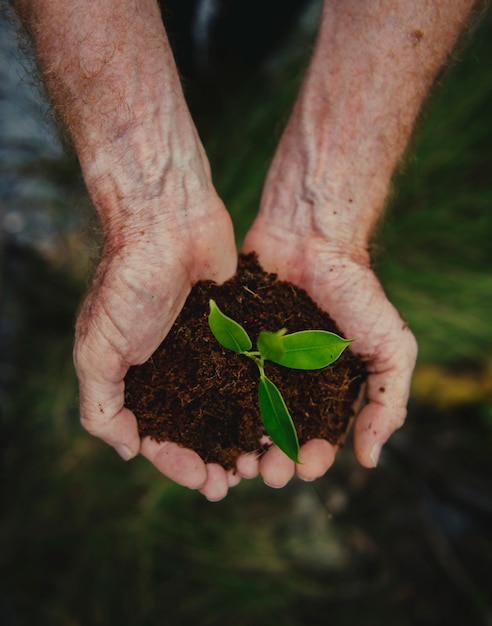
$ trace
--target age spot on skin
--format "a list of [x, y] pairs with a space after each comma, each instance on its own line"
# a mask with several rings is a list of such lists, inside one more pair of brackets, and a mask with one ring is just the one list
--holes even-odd
[[98, 406], [99, 412], [102, 414], [104, 414], [104, 409], [103, 407], [99, 402]]
[[416, 29], [411, 31], [409, 35], [411, 43], [412, 43], [413, 47], [417, 47], [420, 43], [422, 40], [424, 36], [423, 32], [419, 29]]

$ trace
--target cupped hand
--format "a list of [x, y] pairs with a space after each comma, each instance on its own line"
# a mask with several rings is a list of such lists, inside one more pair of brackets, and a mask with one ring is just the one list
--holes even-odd
[[129, 459], [141, 452], [165, 475], [177, 483], [201, 491], [209, 500], [218, 500], [226, 495], [228, 487], [238, 481], [219, 466], [205, 464], [196, 452], [182, 448], [172, 442], [158, 443], [147, 438], [140, 440], [135, 417], [124, 405], [124, 377], [129, 367], [147, 360], [165, 337], [180, 311], [193, 284], [200, 279], [212, 279], [221, 283], [235, 273], [237, 255], [231, 222], [222, 202], [213, 194], [196, 198], [200, 208], [195, 211], [193, 199], [185, 196], [189, 206], [181, 212], [177, 200], [171, 217], [152, 224], [139, 224], [137, 218], [133, 219], [129, 233], [118, 246], [107, 246], [95, 276], [91, 290], [82, 306], [76, 325], [74, 360], [79, 381], [81, 422], [88, 431], [113, 446], [124, 459]]
[[[409, 329], [387, 298], [379, 282], [370, 267], [365, 249], [359, 254], [335, 247], [324, 239], [311, 233], [293, 233], [262, 218], [260, 213], [244, 243], [244, 252], [256, 251], [265, 270], [277, 273], [280, 279], [287, 280], [305, 289], [314, 300], [335, 320], [343, 336], [355, 340], [349, 347], [365, 361], [368, 373], [364, 406], [356, 416], [354, 424], [354, 453], [360, 464], [368, 468], [376, 466], [382, 446], [390, 436], [404, 422], [412, 375], [417, 353], [416, 341]], [[296, 474], [305, 480], [312, 480], [324, 474], [333, 463], [337, 448], [322, 439], [313, 439], [301, 447], [299, 456], [302, 464], [295, 464], [274, 445], [258, 460], [251, 456], [241, 458], [237, 465], [243, 476], [252, 476], [259, 471], [267, 484], [274, 487], [282, 487]]]

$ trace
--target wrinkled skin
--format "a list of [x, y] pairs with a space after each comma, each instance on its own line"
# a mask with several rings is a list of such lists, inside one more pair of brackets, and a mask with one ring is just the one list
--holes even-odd
[[[301, 465], [296, 466], [275, 445], [261, 458], [246, 454], [237, 460], [237, 472], [227, 472], [215, 463], [206, 465], [196, 453], [169, 442], [140, 441], [135, 417], [124, 405], [124, 377], [130, 366], [144, 362], [163, 340], [180, 311], [194, 282], [203, 278], [223, 282], [234, 274], [237, 258], [230, 218], [213, 188], [209, 164], [188, 111], [156, 0], [92, 0], [89, 11], [86, 0], [11, 0], [33, 42], [45, 86], [75, 148], [89, 194], [100, 220], [105, 238], [103, 258], [77, 321], [74, 359], [79, 381], [81, 422], [89, 432], [112, 445], [125, 460], [141, 453], [174, 482], [198, 490], [209, 500], [219, 500], [241, 479], [260, 475], [273, 488], [285, 485], [295, 473], [307, 481], [322, 475], [334, 461], [336, 449], [325, 441], [311, 440], [300, 450]], [[455, 42], [474, 3], [470, 0], [415, 3], [348, 0], [325, 1], [317, 43], [299, 95], [267, 177], [260, 212], [244, 244], [245, 251], [255, 250], [264, 268], [304, 288], [332, 316], [346, 337], [356, 339], [349, 347], [364, 358], [368, 366], [367, 402], [354, 421], [355, 456], [365, 468], [376, 465], [382, 443], [403, 423], [416, 351], [414, 338], [384, 294], [369, 265], [368, 242], [382, 210], [393, 173], [405, 149], [422, 101]]]

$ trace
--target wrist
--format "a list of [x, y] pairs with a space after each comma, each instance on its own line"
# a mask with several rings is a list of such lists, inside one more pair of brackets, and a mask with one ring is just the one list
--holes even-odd
[[157, 233], [165, 229], [169, 231], [183, 226], [183, 221], [199, 220], [220, 204], [212, 183], [208, 161], [193, 126], [189, 124], [175, 124], [173, 130], [166, 131], [155, 124], [145, 123], [135, 129], [131, 129], [110, 146], [102, 145], [82, 153], [81, 168], [88, 191], [99, 218], [106, 241], [124, 243], [129, 238], [134, 238], [136, 232]]
[[406, 147], [423, 98], [455, 39], [471, 4], [470, 0], [461, 0], [448, 9], [446, 20], [442, 20], [440, 3], [416, 8], [400, 0], [390, 7], [384, 3], [367, 4], [349, 0], [343, 3], [324, 3], [322, 22], [313, 56], [293, 112], [274, 159], [262, 199], [263, 218], [272, 224], [281, 223], [301, 237], [320, 237], [328, 243], [356, 249], [366, 246], [384, 205], [391, 178]]
[[195, 195], [213, 197], [208, 163], [186, 105], [172, 54], [156, 0], [108, 2], [96, 0], [88, 11], [86, 2], [78, 0], [68, 3], [59, 3], [54, 0], [20, 3], [21, 16], [33, 39], [46, 88], [75, 148], [86, 184], [107, 237], [129, 224], [152, 223], [193, 203], [195, 212], [200, 212], [200, 203], [191, 201]]
[[[260, 215], [264, 223], [282, 225], [282, 229], [295, 234], [297, 238], [309, 240], [315, 239], [334, 249], [343, 249], [351, 256], [360, 256], [361, 250], [366, 251], [373, 230], [384, 202], [389, 180], [385, 177], [365, 179], [365, 174], [334, 141], [332, 146], [320, 148], [317, 142], [316, 131], [310, 132], [309, 125], [316, 127], [313, 117], [307, 118], [306, 112], [302, 111], [299, 100], [284, 133], [269, 171], [262, 196]], [[332, 134], [336, 137], [337, 132], [334, 128]]]

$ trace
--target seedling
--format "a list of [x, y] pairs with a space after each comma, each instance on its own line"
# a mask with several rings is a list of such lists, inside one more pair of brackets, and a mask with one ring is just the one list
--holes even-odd
[[260, 378], [258, 392], [260, 412], [265, 429], [273, 441], [289, 458], [299, 464], [299, 443], [296, 430], [291, 416], [279, 389], [265, 374], [265, 361], [270, 361], [285, 367], [303, 370], [314, 370], [323, 368], [334, 362], [351, 342], [331, 332], [320, 330], [308, 330], [287, 334], [285, 327], [276, 332], [261, 331], [257, 340], [257, 351], [252, 350], [253, 344], [245, 329], [237, 322], [226, 315], [221, 311], [214, 300], [210, 300], [209, 326], [214, 336], [221, 345], [254, 361], [258, 367]]

